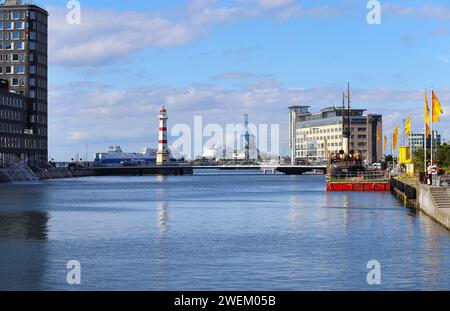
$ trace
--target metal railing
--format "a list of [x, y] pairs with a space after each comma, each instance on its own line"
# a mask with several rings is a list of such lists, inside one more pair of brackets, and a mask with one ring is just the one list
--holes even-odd
[[390, 178], [390, 174], [385, 172], [379, 171], [363, 171], [359, 172], [353, 172], [343, 173], [331, 174], [327, 174], [327, 183], [372, 183], [389, 182]]

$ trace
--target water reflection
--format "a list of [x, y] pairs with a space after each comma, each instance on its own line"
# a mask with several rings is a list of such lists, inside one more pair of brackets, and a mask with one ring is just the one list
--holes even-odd
[[44, 277], [48, 260], [48, 251], [46, 243], [41, 243], [47, 241], [48, 237], [48, 225], [49, 217], [48, 213], [36, 212], [31, 212], [5, 213], [0, 213], [0, 278], [8, 282], [0, 282], [0, 290], [42, 290]]
[[167, 229], [169, 217], [168, 212], [168, 205], [165, 203], [161, 202], [159, 203], [158, 204], [158, 223], [159, 231], [160, 235], [164, 235]]
[[[422, 241], [423, 247], [427, 249], [424, 255], [424, 260], [423, 264], [425, 273], [424, 274], [425, 284], [427, 284], [427, 290], [437, 290], [442, 277], [441, 266], [442, 268], [444, 257], [449, 256], [441, 249], [442, 239], [438, 238], [440, 237], [439, 233], [446, 230], [445, 228], [438, 225], [430, 218], [423, 212], [419, 212], [420, 220], [425, 226], [424, 227], [425, 239]], [[450, 232], [446, 235], [450, 238]]]
[[48, 222], [50, 218], [48, 213], [37, 212], [29, 211], [31, 212], [9, 213], [4, 213], [0, 214], [0, 240], [38, 240], [43, 241], [48, 239]]

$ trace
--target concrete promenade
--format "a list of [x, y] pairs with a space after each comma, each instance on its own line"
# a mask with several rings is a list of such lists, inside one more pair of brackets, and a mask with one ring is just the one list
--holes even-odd
[[450, 187], [436, 186], [432, 186], [420, 184], [417, 178], [397, 177], [392, 180], [394, 192], [403, 197], [405, 204], [408, 203], [419, 209], [441, 224], [445, 227], [450, 230]]

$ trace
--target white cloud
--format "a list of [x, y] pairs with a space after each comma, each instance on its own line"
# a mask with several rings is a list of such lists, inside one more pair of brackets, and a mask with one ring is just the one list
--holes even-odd
[[382, 4], [382, 8], [383, 12], [394, 15], [405, 16], [409, 16], [427, 18], [437, 20], [450, 20], [450, 7], [440, 6], [426, 5], [414, 7], [412, 6], [402, 6], [404, 5], [385, 3], [387, 4]]
[[191, 21], [193, 25], [215, 24], [224, 23], [224, 22], [241, 20], [242, 19], [256, 15], [256, 13], [242, 8], [232, 7], [231, 8], [225, 7], [221, 7], [219, 8], [205, 8], [203, 9], [192, 17]]
[[[264, 15], [271, 14], [276, 17], [287, 18], [297, 16], [315, 15], [320, 16], [334, 13], [333, 9], [328, 7], [315, 7], [303, 9], [292, 4], [290, 0], [267, 0], [231, 2], [229, 6], [221, 5], [217, 0], [193, 0], [187, 6], [173, 10], [179, 14], [144, 11], [120, 11], [108, 9], [82, 7], [82, 22], [78, 25], [71, 25], [66, 22], [66, 9], [59, 7], [49, 7], [49, 59], [52, 64], [71, 66], [95, 66], [121, 60], [134, 52], [150, 48], [166, 48], [182, 46], [197, 38], [207, 35], [213, 25], [234, 21], [238, 21]], [[253, 5], [245, 5], [244, 3], [253, 3]]]
[[66, 11], [58, 8], [50, 8], [49, 27], [49, 58], [51, 63], [73, 66], [84, 65], [96, 65], [106, 63], [112, 60], [119, 60], [133, 52], [149, 47], [170, 47], [183, 45], [195, 37], [194, 31], [184, 24], [172, 22], [154, 14], [137, 12], [120, 12], [103, 9], [82, 9], [83, 18], [81, 25], [71, 25], [66, 22]]
[[228, 71], [230, 72], [226, 72], [219, 74], [213, 76], [212, 79], [217, 80], [243, 80], [248, 79], [254, 77], [254, 75], [250, 73], [246, 72], [234, 71]]
[[283, 7], [287, 6], [292, 4], [294, 2], [291, 0], [258, 0], [259, 6], [263, 8], [264, 9], [271, 9]]

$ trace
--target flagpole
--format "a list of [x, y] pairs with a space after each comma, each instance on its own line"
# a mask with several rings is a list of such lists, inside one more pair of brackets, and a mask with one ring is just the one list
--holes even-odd
[[[432, 97], [431, 110], [431, 138], [430, 136], [431, 144], [431, 166], [433, 166], [433, 124], [434, 108], [433, 99]], [[432, 93], [434, 92], [434, 88], [432, 86]]]
[[[412, 124], [411, 126], [412, 121], [411, 118], [411, 114], [409, 117], [409, 133], [408, 138], [410, 150], [410, 160], [411, 162], [409, 163], [412, 163], [413, 157], [412, 147], [411, 140]], [[405, 135], [406, 137], [406, 134]]]
[[410, 133], [408, 137], [410, 150], [410, 160], [412, 164], [413, 158], [413, 153], [411, 139], [412, 141], [411, 136], [411, 131], [410, 129]]
[[394, 133], [392, 133], [391, 139], [392, 137], [391, 143], [391, 147], [392, 163], [392, 169], [396, 168], [395, 167], [395, 156], [394, 151], [395, 153], [394, 148]]
[[[427, 172], [427, 135], [427, 118], [429, 118], [429, 113], [428, 116], [425, 116], [425, 120], [424, 133], [424, 169], [425, 175]], [[427, 91], [425, 88], [425, 103], [424, 103], [427, 107], [425, 110], [425, 113], [428, 113], [428, 99]]]

